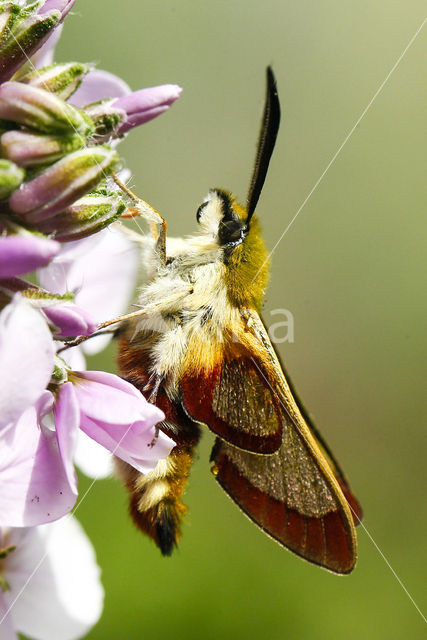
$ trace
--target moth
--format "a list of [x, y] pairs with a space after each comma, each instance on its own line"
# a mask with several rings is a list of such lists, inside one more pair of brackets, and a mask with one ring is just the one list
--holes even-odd
[[158, 427], [177, 442], [168, 458], [160, 461], [151, 473], [142, 475], [121, 460], [117, 461], [118, 471], [130, 494], [130, 512], [137, 526], [155, 541], [164, 555], [170, 555], [180, 538], [182, 520], [186, 510], [182, 497], [202, 427], [206, 427], [217, 436], [211, 455], [213, 473], [218, 483], [245, 514], [262, 530], [279, 543], [308, 561], [339, 574], [349, 573], [356, 566], [357, 542], [355, 527], [361, 517], [361, 509], [332, 453], [312, 423], [293, 389], [260, 316], [269, 270], [268, 252], [261, 237], [259, 223], [254, 213], [266, 176], [279, 128], [280, 107], [274, 73], [268, 67], [266, 97], [255, 161], [246, 206], [240, 205], [234, 195], [224, 189], [211, 189], [197, 211], [198, 233], [186, 239], [166, 238], [166, 223], [158, 212], [121, 185], [134, 201], [137, 211], [149, 221], [152, 233], [145, 259], [150, 272], [138, 298], [138, 310], [119, 329], [119, 365], [121, 374], [164, 412], [166, 418]]

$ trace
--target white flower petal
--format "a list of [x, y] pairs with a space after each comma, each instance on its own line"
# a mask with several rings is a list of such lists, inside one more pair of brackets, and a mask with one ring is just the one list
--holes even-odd
[[[127, 311], [130, 299], [134, 291], [139, 263], [138, 249], [119, 229], [111, 227], [105, 230], [102, 240], [92, 251], [90, 256], [86, 257], [88, 264], [80, 266], [76, 264], [81, 270], [81, 275], [85, 274], [84, 283], [76, 299], [78, 304], [101, 322], [118, 316]], [[100, 350], [99, 338], [85, 342], [82, 346], [85, 353], [92, 354]]]
[[86, 368], [86, 360], [81, 349], [81, 346], [77, 346], [65, 350], [61, 352], [60, 356], [73, 371], [84, 371]]
[[5, 307], [0, 315], [0, 369], [3, 373], [0, 388], [0, 427], [15, 421], [24, 411], [38, 399], [48, 384], [53, 370], [54, 358], [54, 350], [52, 337], [45, 320], [42, 315], [27, 302], [17, 295], [10, 304]]
[[71, 103], [76, 106], [84, 106], [88, 104], [102, 99], [120, 97], [131, 93], [130, 87], [122, 79], [107, 71], [103, 70], [93, 69], [84, 79], [78, 90], [74, 93], [70, 100]]
[[108, 477], [112, 475], [114, 468], [112, 456], [110, 452], [87, 435], [81, 430], [79, 430], [75, 455], [75, 463], [85, 475], [91, 478], [99, 479]]
[[6, 600], [3, 592], [0, 588], [0, 640], [19, 640], [14, 630], [14, 626], [11, 611], [9, 611], [10, 606]]
[[[15, 551], [11, 552], [5, 561], [5, 573], [12, 590], [5, 593], [6, 600], [10, 603], [24, 586], [29, 576], [34, 573], [12, 609], [15, 626], [20, 632], [40, 640], [72, 640], [82, 637], [98, 620], [102, 611], [104, 593], [100, 580], [100, 572], [92, 545], [77, 520], [70, 515], [54, 523], [27, 530], [24, 534]], [[39, 567], [39, 561], [44, 558]]]
[[77, 282], [70, 281], [70, 272], [74, 263], [90, 253], [97, 244], [101, 241], [105, 231], [91, 235], [84, 239], [70, 242], [63, 244], [59, 252], [51, 262], [47, 266], [37, 270], [39, 282], [44, 288], [54, 293], [63, 294], [67, 292], [77, 292], [81, 285], [82, 276], [76, 271], [78, 278]]
[[[126, 312], [134, 289], [139, 263], [139, 253], [134, 244], [118, 228], [111, 227], [84, 240], [66, 244], [48, 266], [38, 271], [40, 284], [50, 291], [62, 294], [68, 291], [75, 293], [74, 302], [100, 322], [117, 317]], [[90, 354], [97, 353], [104, 348], [111, 338], [107, 335], [88, 340], [81, 345], [84, 352]]]

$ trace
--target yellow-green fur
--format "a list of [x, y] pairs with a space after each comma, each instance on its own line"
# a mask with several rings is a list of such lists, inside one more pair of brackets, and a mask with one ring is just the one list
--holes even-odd
[[[248, 306], [260, 311], [262, 306], [269, 277], [269, 269], [270, 261], [266, 246], [261, 236], [260, 224], [255, 214], [251, 219], [249, 233], [240, 245], [235, 247], [228, 261], [225, 279], [231, 303], [240, 308]], [[233, 211], [244, 221], [247, 217], [247, 211], [236, 202], [232, 195], [233, 202]]]

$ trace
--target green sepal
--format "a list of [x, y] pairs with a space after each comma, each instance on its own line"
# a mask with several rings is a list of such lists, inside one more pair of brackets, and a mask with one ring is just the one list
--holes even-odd
[[30, 287], [20, 291], [21, 295], [29, 299], [34, 300], [46, 300], [50, 301], [73, 302], [74, 300], [74, 295], [71, 291], [64, 294], [55, 294], [36, 287]]
[[14, 190], [18, 188], [25, 178], [25, 171], [9, 160], [0, 159], [0, 200], [7, 198]]
[[69, 370], [68, 366], [62, 358], [56, 355], [54, 365], [54, 369], [52, 374], [51, 381], [48, 387], [54, 394], [57, 389], [58, 385], [61, 385], [69, 380]]
[[45, 38], [58, 24], [61, 18], [61, 13], [58, 11], [53, 11], [43, 16], [39, 16], [31, 17], [14, 25], [14, 38], [10, 38], [5, 41], [4, 45], [0, 50], [0, 73], [6, 73], [9, 68], [16, 68], [16, 61], [20, 60], [24, 61], [29, 54], [31, 54], [39, 42]]
[[44, 89], [54, 94], [64, 100], [67, 100], [79, 87], [84, 77], [91, 70], [91, 65], [77, 62], [71, 62], [62, 64], [54, 64], [35, 70], [31, 70], [19, 78], [19, 81], [25, 83]]
[[108, 138], [117, 131], [119, 127], [127, 118], [126, 113], [123, 109], [119, 109], [112, 107], [114, 100], [106, 99], [89, 104], [84, 107], [84, 111], [91, 119], [94, 123], [95, 127], [95, 135], [100, 138]]
[[68, 242], [84, 238], [100, 231], [114, 222], [119, 218], [124, 211], [126, 207], [125, 203], [116, 194], [107, 196], [101, 195], [97, 192], [91, 192], [60, 213], [41, 223], [37, 226], [45, 233], [54, 235], [55, 239], [61, 242]]
[[0, 550], [0, 559], [4, 559], [12, 552], [16, 549], [16, 545], [12, 545], [8, 547], [1, 547]]
[[8, 3], [4, 3], [4, 5], [0, 7], [0, 50], [5, 41], [9, 38], [14, 25], [18, 18], [21, 13], [21, 7], [13, 3], [9, 2]]

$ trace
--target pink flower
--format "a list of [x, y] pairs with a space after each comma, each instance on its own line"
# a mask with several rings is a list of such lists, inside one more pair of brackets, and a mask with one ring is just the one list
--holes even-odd
[[[127, 462], [143, 473], [151, 471], [160, 459], [168, 456], [175, 443], [162, 432], [156, 433], [155, 425], [165, 417], [160, 410], [145, 401], [143, 397], [133, 386], [114, 375], [102, 372], [85, 372], [71, 374], [74, 383], [68, 382], [60, 386], [56, 403], [52, 393], [46, 390], [36, 404], [25, 411], [16, 422], [4, 429], [0, 437], [0, 525], [21, 526], [32, 526], [54, 521], [70, 511], [77, 499], [77, 482], [74, 466], [74, 455], [79, 428], [109, 451]], [[48, 419], [53, 409], [56, 429]]]
[[[21, 526], [32, 526], [54, 521], [70, 511], [77, 499], [77, 480], [74, 468], [74, 455], [79, 428], [109, 451], [127, 462], [143, 474], [151, 471], [160, 459], [167, 456], [175, 444], [171, 439], [161, 432], [156, 433], [155, 425], [164, 418], [163, 413], [153, 405], [149, 404], [132, 385], [112, 374], [96, 371], [70, 374], [73, 381], [60, 385], [56, 402], [51, 391], [45, 391], [36, 404], [25, 411], [16, 422], [4, 429], [0, 437], [0, 525]], [[53, 411], [56, 429], [48, 416]]]
[[[0, 526], [32, 526], [53, 521], [68, 513], [75, 503], [77, 495], [77, 482], [74, 466], [74, 457], [78, 435], [80, 430], [105, 448], [144, 473], [153, 469], [159, 459], [167, 456], [174, 445], [173, 441], [160, 431], [157, 436], [155, 425], [164, 418], [163, 413], [145, 400], [135, 388], [115, 375], [101, 372], [69, 373], [70, 382], [57, 385], [60, 374], [56, 371], [52, 388], [57, 389], [56, 396], [46, 388], [51, 379], [54, 355], [51, 335], [41, 314], [18, 295], [0, 314], [0, 370], [8, 372], [0, 389]], [[65, 369], [61, 375], [68, 375]]]
[[155, 467], [159, 459], [167, 457], [175, 444], [170, 438], [160, 431], [156, 433], [155, 425], [165, 418], [163, 412], [145, 400], [139, 391], [131, 384], [112, 374], [99, 371], [73, 372], [71, 382], [61, 385], [55, 407], [55, 419], [58, 432], [66, 431], [69, 427], [69, 415], [79, 413], [80, 428], [91, 438], [142, 473], [148, 473]]

